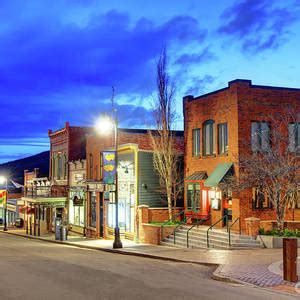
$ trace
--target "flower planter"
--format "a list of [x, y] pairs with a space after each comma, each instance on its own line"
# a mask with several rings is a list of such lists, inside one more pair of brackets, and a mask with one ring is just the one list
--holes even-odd
[[264, 235], [258, 235], [257, 238], [257, 240], [261, 241], [266, 248], [282, 248], [283, 246], [283, 238], [293, 238], [297, 239], [297, 244], [299, 248], [300, 246], [300, 238], [292, 237], [283, 237]]

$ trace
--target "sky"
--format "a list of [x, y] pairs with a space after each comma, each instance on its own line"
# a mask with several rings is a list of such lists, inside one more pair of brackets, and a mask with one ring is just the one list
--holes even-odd
[[152, 125], [152, 104], [156, 96], [155, 75], [155, 66], [162, 49], [167, 47], [169, 75], [176, 86], [177, 129], [183, 129], [182, 106], [182, 97], [188, 94], [196, 96], [225, 87], [229, 81], [239, 78], [252, 80], [252, 84], [294, 87], [300, 87], [300, 0], [221, 0], [215, 1], [193, 0], [125, 0], [0, 0], [0, 99], [2, 122], [0, 133], [0, 163], [32, 155], [49, 149], [48, 129], [56, 130], [64, 126], [65, 120], [76, 126], [92, 126], [101, 113], [110, 111], [111, 87], [114, 85], [120, 126], [124, 128], [146, 128]]

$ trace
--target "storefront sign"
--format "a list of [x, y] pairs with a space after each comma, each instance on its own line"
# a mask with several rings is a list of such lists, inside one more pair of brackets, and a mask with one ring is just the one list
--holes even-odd
[[6, 190], [0, 190], [0, 205], [5, 205], [6, 201]]
[[79, 196], [74, 196], [73, 201], [73, 205], [76, 206], [83, 206], [83, 198], [77, 197]]
[[104, 182], [106, 184], [114, 184], [116, 176], [116, 171], [115, 152], [113, 151], [105, 151], [107, 152], [103, 152], [103, 158]]

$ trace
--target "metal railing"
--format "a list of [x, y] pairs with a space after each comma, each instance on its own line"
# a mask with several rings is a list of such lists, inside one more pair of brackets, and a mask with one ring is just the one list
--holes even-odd
[[213, 227], [222, 221], [226, 220], [227, 233], [229, 229], [228, 224], [228, 215], [225, 215], [221, 218], [207, 229], [207, 248], [209, 248], [209, 231], [212, 230]]
[[231, 230], [234, 224], [238, 221], [239, 221], [239, 234], [241, 234], [240, 221], [240, 217], [236, 218], [235, 220], [230, 226], [228, 230], [228, 239], [229, 247], [231, 247]]
[[176, 231], [181, 225], [186, 223], [186, 222], [192, 218], [196, 218], [194, 217], [198, 218], [198, 217], [197, 213], [193, 212], [193, 214], [189, 216], [189, 217], [185, 219], [185, 223], [181, 223], [176, 226], [173, 232], [174, 244], [176, 244]]
[[190, 227], [187, 231], [187, 239], [186, 237], [187, 243], [187, 248], [189, 248], [189, 233], [196, 225], [197, 227], [201, 224], [206, 221], [210, 219], [210, 215], [208, 216], [206, 216], [199, 220], [198, 219], [197, 217], [197, 222]]

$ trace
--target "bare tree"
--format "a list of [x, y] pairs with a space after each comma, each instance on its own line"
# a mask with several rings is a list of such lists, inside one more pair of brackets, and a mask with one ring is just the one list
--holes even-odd
[[149, 134], [154, 153], [153, 158], [154, 167], [158, 173], [160, 180], [161, 190], [166, 194], [168, 205], [169, 218], [171, 221], [173, 214], [173, 207], [179, 194], [182, 189], [182, 185], [180, 173], [180, 151], [177, 147], [178, 145], [174, 131], [172, 129], [175, 119], [175, 85], [171, 81], [167, 69], [167, 56], [166, 49], [163, 49], [156, 66], [157, 75], [156, 79], [157, 85], [157, 98], [155, 102], [154, 117], [156, 125], [156, 131], [149, 131]]
[[294, 207], [300, 190], [300, 148], [297, 139], [299, 128], [297, 116], [291, 113], [286, 113], [269, 117], [270, 122], [265, 122], [263, 130], [257, 131], [252, 127], [251, 142], [242, 146], [252, 150], [246, 153], [240, 153], [237, 159], [238, 163], [238, 176], [232, 176], [228, 177], [221, 183], [220, 188], [224, 190], [228, 189], [238, 193], [242, 196], [244, 190], [255, 188], [258, 197], [258, 201], [269, 200], [276, 213], [276, 218], [278, 229], [283, 229], [286, 211], [289, 206]]

